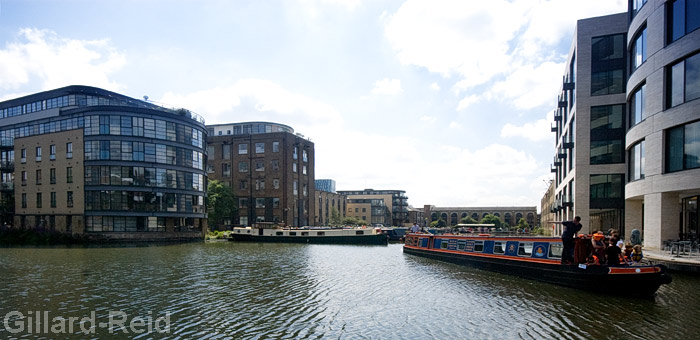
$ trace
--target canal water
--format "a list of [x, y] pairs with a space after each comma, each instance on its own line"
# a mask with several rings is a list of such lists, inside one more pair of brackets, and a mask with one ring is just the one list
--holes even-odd
[[227, 339], [700, 339], [700, 277], [675, 274], [672, 284], [663, 286], [653, 299], [636, 299], [594, 294], [402, 254], [401, 245], [367, 246], [253, 244], [215, 242], [141, 247], [49, 248], [1, 248], [0, 256], [0, 338], [84, 339], [88, 338]]

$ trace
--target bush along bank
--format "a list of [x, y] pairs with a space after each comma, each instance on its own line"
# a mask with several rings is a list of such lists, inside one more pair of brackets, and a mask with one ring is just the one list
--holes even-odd
[[51, 245], [82, 244], [88, 241], [84, 238], [77, 234], [72, 234], [42, 229], [21, 229], [4, 227], [0, 227], [0, 245], [34, 245], [38, 246]]

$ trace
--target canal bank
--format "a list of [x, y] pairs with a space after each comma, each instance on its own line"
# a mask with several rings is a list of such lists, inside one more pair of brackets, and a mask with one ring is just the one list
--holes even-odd
[[671, 254], [671, 252], [663, 251], [646, 251], [645, 249], [644, 254], [645, 258], [655, 264], [662, 264], [668, 267], [670, 271], [678, 273], [680, 272], [695, 275], [700, 275], [700, 253]]

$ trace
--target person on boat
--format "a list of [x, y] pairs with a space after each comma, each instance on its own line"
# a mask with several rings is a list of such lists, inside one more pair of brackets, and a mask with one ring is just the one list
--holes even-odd
[[590, 254], [587, 259], [586, 265], [598, 265], [600, 264], [597, 256], [593, 254]]
[[633, 245], [629, 242], [625, 244], [624, 256], [625, 257], [627, 262], [631, 262], [631, 256], [633, 249]]
[[642, 247], [642, 246], [638, 244], [633, 246], [633, 249], [630, 258], [633, 264], [639, 264], [643, 258]]
[[565, 228], [562, 234], [562, 240], [563, 248], [561, 264], [572, 264], [574, 260], [574, 251], [575, 243], [574, 239], [577, 233], [581, 230], [582, 226], [580, 222], [581, 218], [577, 215], [572, 221], [554, 222], [555, 223], [562, 224]]
[[413, 226], [411, 227], [411, 231], [412, 233], [416, 233], [420, 232], [420, 228], [418, 224], [416, 223], [418, 222], [414, 222]]
[[619, 266], [621, 263], [620, 259], [622, 251], [621, 250], [617, 245], [615, 242], [615, 240], [611, 238], [610, 241], [609, 245], [605, 250], [606, 257], [606, 261], [609, 266]]
[[605, 263], [605, 252], [606, 248], [604, 239], [605, 237], [603, 233], [598, 231], [593, 234], [591, 239], [591, 243], [593, 248], [592, 253], [596, 255], [600, 259], [603, 264]]

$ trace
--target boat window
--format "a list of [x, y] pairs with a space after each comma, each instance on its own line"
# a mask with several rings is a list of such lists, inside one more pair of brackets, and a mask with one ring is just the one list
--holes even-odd
[[324, 236], [325, 234], [325, 232], [317, 232], [317, 236]]
[[292, 236], [296, 236], [296, 232], [289, 232], [289, 235]]
[[356, 231], [356, 235], [363, 235], [364, 233], [364, 231]]
[[307, 236], [310, 234], [307, 232], [301, 232], [301, 236]]
[[532, 255], [533, 243], [531, 242], [520, 242], [519, 244], [518, 255], [530, 256]]
[[477, 252], [483, 252], [484, 244], [484, 242], [482, 241], [475, 241], [474, 246], [474, 251]]
[[447, 249], [448, 247], [448, 240], [441, 240], [440, 246], [441, 244], [441, 249]]
[[466, 245], [466, 241], [464, 240], [460, 240], [458, 241], [458, 245], [457, 249], [460, 250], [464, 250]]
[[502, 254], [504, 253], [504, 249], [503, 242], [497, 241], [499, 242], [494, 242], [494, 246], [493, 253], [496, 254]]
[[276, 231], [276, 236], [283, 236], [283, 232], [279, 231], [277, 233]]
[[560, 243], [552, 243], [551, 245], [550, 243], [549, 257], [552, 258], [561, 258], [563, 250], [563, 245]]

